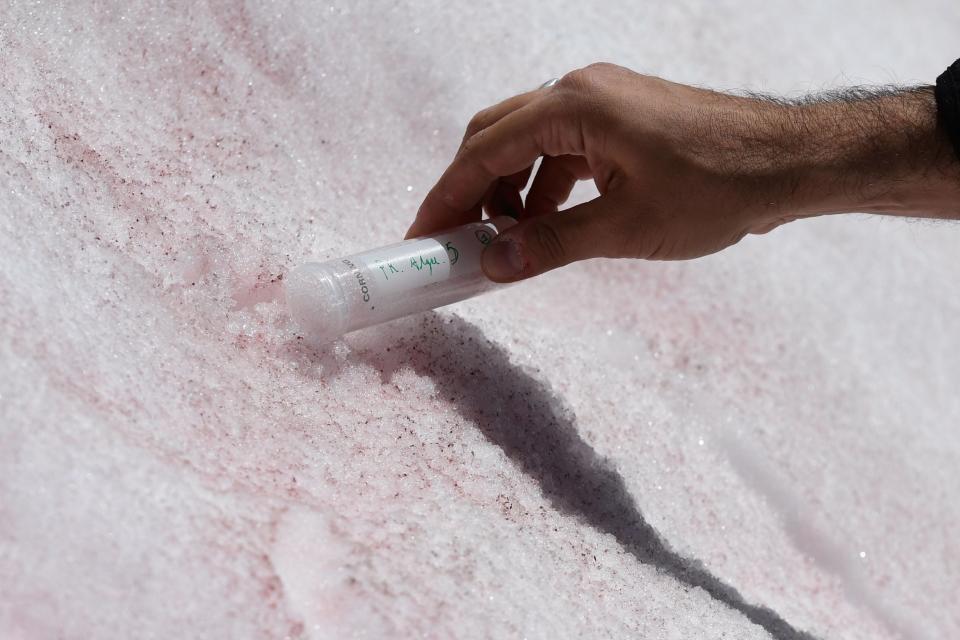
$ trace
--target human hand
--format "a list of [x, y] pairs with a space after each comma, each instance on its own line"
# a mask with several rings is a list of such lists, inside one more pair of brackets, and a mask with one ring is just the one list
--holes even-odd
[[[418, 236], [480, 219], [483, 207], [492, 215], [512, 214], [521, 221], [501, 234], [484, 252], [483, 269], [493, 281], [511, 281], [527, 278], [578, 260], [596, 257], [626, 257], [652, 259], [689, 259], [713, 253], [738, 242], [748, 233], [763, 233], [795, 218], [849, 210], [918, 214], [913, 203], [925, 186], [910, 179], [928, 156], [940, 154], [943, 141], [935, 137], [935, 104], [923, 91], [886, 98], [880, 95], [794, 104], [779, 101], [729, 95], [668, 82], [609, 64], [596, 64], [567, 74], [556, 85], [515, 96], [477, 114], [471, 121], [455, 159], [427, 195], [406, 237]], [[594, 179], [600, 197], [558, 213], [577, 180]], [[519, 195], [529, 179], [535, 159], [544, 156], [524, 203]], [[885, 180], [894, 180], [904, 192], [893, 198]], [[876, 135], [885, 125], [893, 134]]]

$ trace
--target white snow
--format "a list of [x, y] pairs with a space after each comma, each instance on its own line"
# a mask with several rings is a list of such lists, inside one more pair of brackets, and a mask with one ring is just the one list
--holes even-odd
[[401, 238], [420, 201], [453, 153], [472, 112], [578, 66], [602, 59], [698, 86], [791, 93], [852, 83], [929, 82], [959, 54], [960, 6], [949, 0], [824, 2], [518, 2], [186, 3], [5, 3], [0, 18], [0, 638], [753, 638], [934, 639], [960, 636], [960, 435], [958, 226], [855, 216], [798, 222], [701, 261], [671, 264], [594, 260], [446, 309], [361, 332], [320, 351], [303, 344], [280, 301], [283, 274], [299, 263], [384, 245]]

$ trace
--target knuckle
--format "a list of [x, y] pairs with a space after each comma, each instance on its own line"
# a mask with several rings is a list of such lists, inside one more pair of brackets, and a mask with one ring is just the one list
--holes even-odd
[[477, 112], [470, 120], [467, 127], [467, 136], [470, 136], [486, 128], [488, 122], [490, 118], [490, 109], [484, 109]]
[[536, 247], [541, 260], [553, 266], [565, 264], [569, 251], [560, 233], [552, 223], [545, 220], [535, 225], [532, 231], [532, 241]]
[[476, 154], [483, 135], [483, 131], [479, 131], [466, 139], [463, 143], [460, 150], [460, 155], [466, 159], [472, 159]]
[[468, 166], [480, 172], [486, 177], [491, 179], [496, 177], [490, 169], [482, 151], [483, 140], [485, 132], [481, 130], [464, 141], [459, 151], [457, 161], [463, 166]]
[[575, 134], [579, 129], [580, 110], [576, 102], [559, 96], [546, 105], [542, 113], [540, 126], [538, 130], [539, 142], [543, 153], [550, 156], [557, 156], [572, 153], [582, 152], [582, 140]]
[[589, 70], [595, 73], [604, 73], [621, 68], [619, 66], [611, 63], [599, 61], [589, 64], [585, 69]]
[[589, 91], [598, 87], [604, 78], [621, 69], [616, 65], [604, 62], [595, 62], [584, 67], [571, 71], [562, 77], [558, 83], [562, 88], [578, 91]]
[[616, 103], [615, 97], [618, 75], [622, 72], [621, 68], [609, 63], [595, 63], [585, 67], [574, 70], [563, 76], [557, 86], [556, 102], [561, 105], [563, 113], [581, 120], [601, 120], [616, 116], [611, 110]]
[[560, 78], [556, 86], [563, 91], [575, 92], [579, 92], [587, 90], [593, 81], [591, 68], [587, 67], [583, 67], [569, 72]]

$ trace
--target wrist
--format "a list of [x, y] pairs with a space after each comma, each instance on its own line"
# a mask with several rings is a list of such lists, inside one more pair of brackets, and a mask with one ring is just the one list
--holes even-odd
[[933, 88], [920, 88], [879, 95], [857, 96], [783, 107], [781, 128], [783, 153], [778, 160], [781, 183], [787, 187], [782, 200], [793, 218], [843, 212], [861, 212], [924, 217], [960, 218], [960, 166], [947, 137], [938, 125]]

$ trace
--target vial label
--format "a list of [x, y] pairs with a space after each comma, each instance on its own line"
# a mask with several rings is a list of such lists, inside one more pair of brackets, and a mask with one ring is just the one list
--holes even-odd
[[497, 235], [497, 227], [487, 222], [479, 222], [460, 227], [451, 232], [396, 244], [356, 256], [353, 260], [362, 263], [372, 282], [364, 282], [362, 289], [366, 302], [373, 307], [384, 296], [394, 298], [456, 277], [477, 274], [480, 270], [480, 258], [483, 247]]

